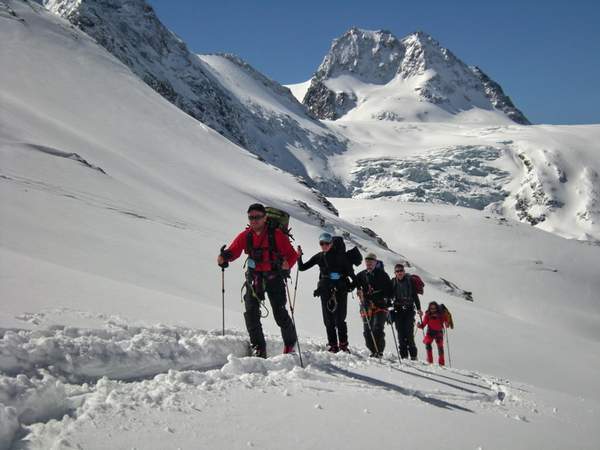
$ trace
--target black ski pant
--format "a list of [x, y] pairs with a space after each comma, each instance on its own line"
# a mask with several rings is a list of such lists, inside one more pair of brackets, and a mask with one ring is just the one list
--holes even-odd
[[382, 354], [385, 347], [385, 336], [384, 329], [387, 319], [388, 312], [385, 310], [378, 310], [371, 311], [365, 316], [363, 318], [364, 331], [363, 333], [366, 345], [372, 354]]
[[321, 294], [321, 300], [323, 320], [326, 330], [329, 345], [337, 347], [340, 344], [347, 344], [348, 340], [346, 319], [347, 313], [347, 298], [348, 294], [345, 287], [341, 287], [340, 290], [331, 290], [329, 293]]
[[400, 357], [404, 359], [408, 358], [409, 354], [412, 359], [416, 359], [417, 355], [417, 348], [415, 344], [414, 338], [415, 310], [410, 310], [406, 311], [395, 311], [395, 324], [398, 335], [398, 341]]
[[261, 306], [260, 302], [264, 297], [265, 291], [268, 296], [275, 321], [280, 328], [284, 344], [287, 346], [292, 346], [296, 343], [297, 337], [295, 328], [286, 308], [286, 293], [284, 280], [282, 276], [276, 273], [270, 272], [253, 274], [254, 282], [250, 282], [251, 276], [246, 283], [246, 292], [244, 296], [245, 311], [244, 315], [246, 326], [252, 346], [262, 350], [266, 356], [266, 343], [261, 322]]

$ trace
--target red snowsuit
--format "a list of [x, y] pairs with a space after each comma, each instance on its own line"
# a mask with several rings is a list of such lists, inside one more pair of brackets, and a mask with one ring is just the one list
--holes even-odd
[[[271, 252], [269, 248], [269, 231], [266, 227], [258, 236], [249, 226], [234, 239], [225, 253], [227, 261], [234, 261], [245, 251], [252, 258], [252, 265], [248, 264], [248, 269], [246, 273], [246, 292], [243, 298], [245, 310], [244, 316], [252, 347], [258, 356], [266, 357], [266, 344], [261, 322], [261, 302], [265, 300], [265, 293], [268, 295], [275, 321], [280, 328], [285, 346], [286, 352], [292, 349], [297, 340], [297, 335], [293, 322], [286, 309], [286, 288], [283, 274], [279, 265], [285, 260], [290, 268], [297, 262], [298, 255], [292, 246], [287, 236], [277, 227], [274, 231], [275, 251]], [[249, 249], [249, 237], [253, 239]]]
[[422, 329], [426, 326], [428, 326], [426, 334], [422, 342], [426, 345], [427, 355], [427, 360], [430, 364], [433, 363], [433, 357], [432, 342], [435, 341], [438, 351], [438, 361], [439, 365], [444, 366], [445, 364], [444, 351], [444, 338], [443, 331], [444, 327], [449, 325], [449, 323], [446, 315], [439, 312], [431, 316], [428, 310], [424, 315], [422, 323], [418, 324], [418, 327]]

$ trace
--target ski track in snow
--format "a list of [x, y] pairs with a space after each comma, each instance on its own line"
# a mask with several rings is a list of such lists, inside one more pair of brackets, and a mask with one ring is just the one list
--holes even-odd
[[[54, 325], [31, 330], [0, 330], [0, 443], [2, 448], [42, 448], [50, 442], [57, 446], [68, 446], [68, 433], [94, 420], [96, 415], [121, 414], [141, 408], [155, 408], [192, 413], [198, 406], [189, 397], [219, 395], [238, 386], [255, 389], [285, 390], [291, 387], [298, 390], [334, 391], [347, 388], [353, 391], [384, 391], [430, 407], [471, 414], [491, 409], [501, 414], [513, 416], [524, 407], [535, 408], [535, 402], [527, 398], [527, 388], [514, 387], [507, 381], [468, 371], [430, 366], [420, 362], [403, 362], [400, 366], [392, 353], [388, 353], [381, 361], [368, 358], [365, 351], [354, 348], [352, 354], [329, 354], [323, 345], [311, 340], [302, 340], [304, 368], [300, 367], [297, 355], [276, 355], [265, 360], [246, 356], [248, 343], [245, 332], [228, 330], [224, 337], [219, 331], [206, 331], [174, 326], [133, 326], [122, 318], [79, 313], [103, 323], [102, 327], [82, 328]], [[21, 315], [19, 319], [32, 324], [44, 324], [45, 313]], [[277, 354], [280, 339], [276, 336], [268, 336], [269, 354]], [[379, 372], [383, 369], [390, 375], [383, 380]]]

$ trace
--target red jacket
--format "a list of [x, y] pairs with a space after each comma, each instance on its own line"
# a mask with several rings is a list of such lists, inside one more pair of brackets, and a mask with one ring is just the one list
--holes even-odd
[[432, 317], [427, 311], [423, 317], [422, 323], [418, 325], [419, 328], [423, 328], [428, 325], [430, 330], [438, 331], [442, 331], [444, 327], [450, 325], [445, 315], [439, 313]]
[[[259, 235], [254, 232], [249, 226], [233, 240], [228, 249], [231, 255], [227, 261], [233, 261], [239, 257], [243, 252], [247, 254], [247, 236], [249, 232], [252, 235], [253, 249], [263, 248], [262, 261], [256, 261], [255, 271], [264, 272], [271, 271], [271, 265], [270, 260], [273, 259], [269, 254], [269, 245], [268, 230], [265, 228], [263, 232]], [[298, 259], [298, 255], [292, 246], [288, 238], [280, 229], [276, 228], [274, 233], [276, 248], [281, 256], [288, 264], [291, 269]]]

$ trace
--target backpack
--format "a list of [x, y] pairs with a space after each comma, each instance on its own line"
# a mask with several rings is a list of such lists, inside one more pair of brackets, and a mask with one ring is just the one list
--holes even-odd
[[282, 231], [289, 237], [293, 240], [293, 238], [290, 232], [289, 224], [290, 214], [282, 210], [272, 207], [266, 207], [267, 224], [270, 229], [278, 228]]
[[418, 295], [423, 295], [424, 291], [424, 287], [425, 285], [422, 279], [417, 275], [412, 274], [410, 277], [413, 286], [416, 291]]
[[359, 249], [355, 246], [350, 250], [346, 251], [346, 256], [348, 260], [352, 265], [356, 266], [360, 266], [363, 260], [362, 254], [361, 254]]
[[336, 254], [339, 254], [346, 253], [346, 248], [343, 237], [339, 236], [334, 236], [332, 239], [332, 247], [331, 251]]
[[444, 304], [440, 304], [440, 310], [442, 314], [442, 317], [445, 318], [448, 323], [448, 327], [451, 329], [455, 328], [454, 327], [453, 319], [452, 315], [449, 310]]
[[343, 237], [339, 236], [334, 236], [332, 240], [332, 247], [331, 251], [335, 254], [344, 255], [349, 262], [355, 266], [359, 266], [362, 262], [363, 258], [359, 250], [356, 246], [349, 250], [346, 250], [346, 246]]
[[[267, 234], [269, 246], [269, 252], [271, 256], [270, 261], [272, 265], [278, 270], [279, 270], [282, 263], [282, 257], [276, 245], [275, 234], [275, 230], [278, 228], [293, 241], [293, 237], [290, 232], [292, 228], [289, 228], [289, 213], [273, 207], [266, 207], [267, 225]], [[248, 231], [247, 236], [246, 250], [251, 259], [260, 260], [261, 256], [257, 255], [253, 245], [252, 235]]]

